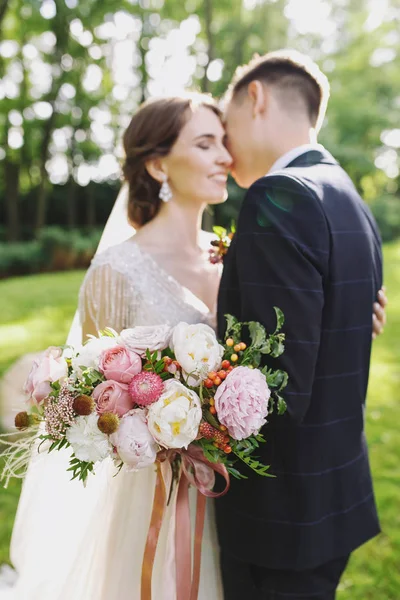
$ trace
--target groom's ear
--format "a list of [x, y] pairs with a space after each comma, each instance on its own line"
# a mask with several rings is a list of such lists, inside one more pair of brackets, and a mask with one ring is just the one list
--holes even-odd
[[156, 158], [151, 160], [150, 160], [145, 163], [145, 167], [150, 176], [161, 184], [164, 181], [167, 174], [166, 170], [161, 158]]
[[268, 94], [266, 86], [258, 80], [252, 80], [248, 85], [247, 91], [248, 95], [248, 99], [250, 100], [252, 113], [253, 118], [261, 114], [265, 113], [267, 109], [268, 99]]

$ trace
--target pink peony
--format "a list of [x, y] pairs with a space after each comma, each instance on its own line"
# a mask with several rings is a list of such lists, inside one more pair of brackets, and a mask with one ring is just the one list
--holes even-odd
[[29, 395], [31, 402], [38, 405], [42, 403], [46, 397], [50, 394], [51, 390], [50, 382], [63, 381], [68, 375], [68, 366], [66, 361], [62, 356], [62, 349], [60, 348], [51, 346], [41, 354], [34, 361], [30, 372], [24, 387], [24, 392]]
[[164, 385], [162, 380], [159, 375], [151, 372], [143, 372], [133, 378], [129, 386], [129, 391], [134, 403], [140, 406], [148, 406], [156, 402], [164, 390]]
[[239, 366], [233, 369], [219, 387], [215, 395], [215, 406], [220, 423], [226, 426], [232, 438], [239, 440], [245, 439], [251, 435], [257, 433], [266, 422], [266, 417], [268, 413], [268, 401], [270, 397], [270, 390], [267, 384], [265, 376], [257, 369]]
[[138, 354], [129, 350], [122, 346], [118, 345], [107, 349], [102, 352], [99, 362], [99, 370], [103, 373], [107, 380], [111, 380], [128, 385], [132, 380], [134, 376], [141, 372], [142, 368], [142, 361]]
[[143, 409], [135, 409], [126, 414], [121, 420], [117, 432], [110, 436], [111, 443], [116, 447], [118, 455], [125, 465], [128, 471], [137, 471], [154, 463], [157, 456], [158, 447], [147, 426], [145, 415]]
[[119, 383], [115, 381], [109, 380], [98, 385], [94, 390], [92, 396], [96, 403], [97, 412], [99, 415], [109, 412], [116, 414], [121, 417], [134, 407], [134, 403], [128, 391], [128, 385]]

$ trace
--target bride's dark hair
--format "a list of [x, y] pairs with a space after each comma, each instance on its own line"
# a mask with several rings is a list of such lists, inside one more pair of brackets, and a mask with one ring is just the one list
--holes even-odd
[[203, 94], [196, 94], [183, 97], [173, 97], [148, 100], [141, 106], [133, 117], [123, 136], [123, 143], [126, 157], [123, 167], [124, 178], [129, 183], [128, 217], [134, 226], [141, 226], [148, 222], [158, 213], [161, 203], [159, 195], [161, 185], [147, 172], [146, 163], [150, 160], [168, 155], [184, 126], [195, 109], [200, 106], [207, 106], [220, 118], [222, 113], [211, 97]]

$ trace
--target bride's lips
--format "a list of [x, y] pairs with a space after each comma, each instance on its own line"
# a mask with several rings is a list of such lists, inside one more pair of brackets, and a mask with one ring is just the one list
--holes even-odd
[[211, 175], [210, 178], [211, 179], [217, 183], [221, 185], [226, 185], [227, 181], [227, 174], [225, 173], [218, 173]]

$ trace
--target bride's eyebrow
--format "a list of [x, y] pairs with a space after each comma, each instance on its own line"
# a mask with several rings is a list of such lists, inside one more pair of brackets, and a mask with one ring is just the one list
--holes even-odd
[[209, 139], [211, 141], [215, 141], [216, 137], [214, 134], [202, 134], [200, 135], [195, 137], [193, 141], [196, 141], [200, 139], [205, 138]]

